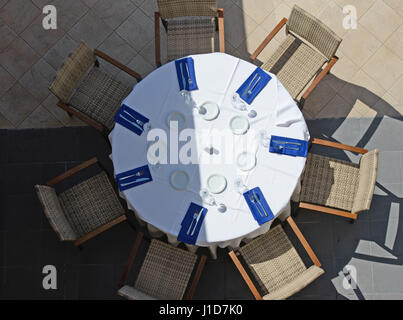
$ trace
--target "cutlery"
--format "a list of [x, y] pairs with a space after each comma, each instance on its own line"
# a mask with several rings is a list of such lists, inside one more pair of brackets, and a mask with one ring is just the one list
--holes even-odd
[[135, 119], [129, 112], [125, 110], [124, 112], [128, 115], [138, 124], [143, 127], [144, 125], [144, 123], [139, 120]]
[[137, 179], [134, 181], [126, 183], [121, 184], [121, 188], [122, 187], [136, 183], [144, 181], [149, 180], [149, 178], [143, 178], [141, 179]]
[[183, 90], [186, 90], [186, 81], [183, 68], [183, 64], [179, 64], [180, 69], [181, 73], [181, 77], [184, 88]]
[[256, 78], [257, 78], [258, 74], [257, 72], [254, 77], [252, 79], [247, 88], [243, 91], [242, 96], [244, 96], [246, 92], [248, 92], [249, 89], [253, 83]]
[[258, 210], [261, 216], [263, 217], [263, 215], [256, 203], [256, 201], [253, 196], [249, 193], [249, 198], [250, 200], [255, 206]]
[[299, 148], [287, 147], [282, 146], [278, 146], [279, 149], [286, 149], [295, 150], [299, 151], [300, 149]]
[[197, 226], [202, 213], [204, 209], [203, 207], [198, 214], [198, 217], [197, 218], [191, 234], [191, 236], [193, 236], [195, 232]]
[[260, 75], [259, 77], [256, 81], [253, 86], [247, 93], [248, 97], [249, 96], [253, 93], [252, 92], [258, 83], [259, 83], [261, 79]]
[[120, 178], [120, 181], [126, 179], [127, 179], [131, 177], [137, 176], [139, 177], [143, 175], [144, 173], [144, 171], [140, 171], [136, 173], [131, 175]]
[[253, 192], [253, 195], [254, 197], [260, 205], [263, 210], [265, 214], [265, 216], [269, 216], [268, 215], [264, 207], [260, 201], [260, 196], [254, 191], [256, 190], [251, 191]]
[[138, 125], [137, 123], [130, 120], [126, 118], [121, 114], [120, 113], [120, 117], [128, 122], [132, 124], [142, 131], [143, 131], [143, 128]]
[[190, 86], [191, 84], [192, 86], [193, 82], [190, 75], [187, 63], [185, 63], [185, 65], [188, 77], [188, 82]]
[[300, 143], [293, 142], [283, 141], [279, 141], [273, 140], [274, 143], [284, 144], [288, 144], [301, 145]]
[[191, 229], [193, 225], [193, 221], [194, 223], [197, 219], [199, 214], [198, 212], [195, 212], [192, 219], [191, 223], [186, 233], [188, 236], [189, 234]]

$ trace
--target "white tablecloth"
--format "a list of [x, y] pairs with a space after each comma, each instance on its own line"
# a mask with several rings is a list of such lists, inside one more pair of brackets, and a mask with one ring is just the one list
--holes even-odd
[[[300, 139], [309, 140], [309, 134], [304, 118], [294, 101], [274, 74], [270, 74], [272, 79], [248, 108], [257, 111], [257, 118], [250, 119], [250, 129], [245, 135], [237, 136], [230, 134], [229, 123], [231, 118], [238, 114], [247, 117], [247, 112], [234, 109], [231, 103], [232, 95], [254, 70], [256, 66], [232, 56], [220, 53], [193, 55], [198, 91], [192, 91], [192, 99], [199, 105], [206, 101], [214, 101], [220, 105], [220, 115], [215, 121], [205, 121], [193, 110], [185, 105], [183, 97], [179, 93], [179, 88], [174, 61], [162, 66], [150, 74], [134, 88], [124, 103], [149, 118], [153, 129], [160, 128], [167, 131], [166, 118], [171, 111], [178, 111], [186, 115], [186, 128], [195, 128], [200, 164], [187, 165], [181, 164], [162, 165], [160, 169], [152, 171], [153, 181], [125, 191], [121, 194], [135, 211], [139, 218], [165, 233], [174, 242], [180, 230], [180, 224], [189, 206], [191, 201], [206, 206], [208, 210], [197, 241], [197, 246], [224, 247], [238, 247], [242, 239], [255, 237], [265, 232], [270, 228], [271, 222], [259, 226], [253, 217], [244, 199], [234, 188], [234, 178], [241, 176], [249, 188], [260, 187], [275, 217], [289, 213], [289, 201], [298, 184], [306, 159], [302, 157], [295, 157], [275, 154], [260, 146], [256, 138], [257, 133], [264, 128], [269, 135], [277, 135]], [[110, 136], [115, 174], [148, 164], [146, 135], [139, 136], [117, 124]], [[207, 177], [218, 172], [226, 177], [228, 184], [224, 192], [214, 196], [217, 203], [224, 203], [228, 208], [226, 212], [220, 213], [215, 206], [203, 204], [198, 192], [206, 185]], [[246, 149], [256, 153], [257, 165], [252, 171], [246, 172], [240, 171], [230, 160], [223, 163], [222, 154], [234, 156]], [[192, 179], [186, 191], [176, 191], [169, 185], [169, 177], [172, 172], [179, 169], [186, 171]], [[209, 144], [221, 151], [219, 155], [211, 156], [202, 149]], [[226, 132], [233, 141], [223, 145], [215, 133], [222, 134]], [[229, 146], [233, 147], [225, 153], [224, 149]], [[212, 160], [214, 164], [204, 164]]]

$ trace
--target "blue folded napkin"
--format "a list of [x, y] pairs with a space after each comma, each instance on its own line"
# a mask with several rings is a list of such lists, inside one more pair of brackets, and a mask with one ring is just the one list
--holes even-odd
[[250, 190], [244, 193], [243, 195], [248, 205], [253, 216], [260, 226], [261, 225], [275, 218], [266, 200], [259, 187]]
[[116, 180], [120, 191], [123, 191], [140, 185], [149, 182], [153, 180], [149, 169], [148, 165], [146, 165], [135, 169], [120, 173], [116, 175]]
[[[263, 89], [268, 83], [272, 79], [271, 76], [259, 67], [255, 69], [255, 70], [241, 86], [236, 92], [239, 94], [240, 98], [246, 102], [246, 103], [251, 104], [256, 97]], [[250, 95], [247, 91], [251, 91]]]
[[[176, 60], [175, 62], [177, 74], [180, 90], [185, 90], [189, 91], [196, 90], [198, 89], [194, 67], [194, 62], [193, 58], [182, 58], [184, 59]], [[189, 80], [189, 76], [190, 76], [191, 82], [191, 84]]]
[[[205, 208], [192, 202], [189, 207], [185, 216], [181, 224], [181, 229], [177, 237], [178, 241], [184, 242], [188, 244], [195, 245], [197, 238], [204, 220], [206, 214], [208, 210]], [[195, 214], [198, 216], [195, 218]]]
[[138, 135], [142, 134], [144, 130], [144, 124], [150, 121], [149, 120], [149, 119], [137, 112], [131, 108], [124, 104], [123, 104], [115, 115], [114, 118], [115, 122], [118, 123], [123, 126], [132, 131]]
[[308, 149], [308, 141], [278, 136], [272, 136], [271, 138], [269, 151], [273, 153], [286, 154], [284, 155], [296, 156], [307, 157]]

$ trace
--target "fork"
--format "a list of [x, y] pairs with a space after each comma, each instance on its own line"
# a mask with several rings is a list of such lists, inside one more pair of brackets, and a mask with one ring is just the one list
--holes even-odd
[[188, 77], [188, 82], [190, 86], [194, 83], [193, 82], [191, 78], [187, 63], [185, 63], [185, 65]]
[[255, 206], [258, 210], [261, 216], [263, 217], [263, 215], [258, 206], [256, 203], [256, 201], [254, 197], [249, 193], [249, 198], [250, 200]]
[[196, 211], [193, 216], [192, 222], [191, 223], [186, 233], [188, 236], [189, 234], [191, 229], [194, 221], [196, 221], [199, 214], [200, 213]]
[[253, 192], [253, 195], [254, 197], [260, 205], [263, 210], [265, 214], [265, 216], [269, 216], [268, 215], [260, 200], [260, 196], [254, 191], [256, 190], [251, 191]]

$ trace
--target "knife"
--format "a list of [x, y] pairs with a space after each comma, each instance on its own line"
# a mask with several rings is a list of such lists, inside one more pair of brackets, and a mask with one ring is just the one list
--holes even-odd
[[135, 117], [128, 112], [129, 111], [124, 110], [125, 113], [131, 117], [129, 118], [131, 118], [138, 124], [143, 127], [144, 125], [144, 123], [139, 120], [134, 118]]
[[254, 197], [260, 205], [263, 210], [265, 214], [265, 216], [269, 216], [268, 215], [265, 209], [260, 201], [260, 198], [258, 194], [257, 195], [254, 189], [252, 192]]
[[191, 236], [193, 236], [195, 231], [200, 218], [204, 209], [205, 208], [202, 208], [199, 213], [194, 226], [192, 231]]
[[127, 183], [120, 184], [121, 188], [122, 187], [133, 184], [144, 181], [149, 180], [149, 178], [143, 178], [141, 179], [137, 179], [131, 182]]
[[254, 204], [257, 209], [262, 217], [263, 217], [263, 215], [258, 206], [256, 203], [256, 201], [253, 196], [249, 193], [249, 195], [248, 193], [250, 201]]
[[120, 114], [120, 117], [130, 123], [137, 127], [139, 130], [143, 131], [143, 128], [141, 127], [136, 123], [132, 121], [131, 121], [123, 116], [124, 115]]
[[283, 141], [273, 140], [274, 143], [284, 144], [288, 144], [301, 145], [300, 143], [293, 142]]
[[141, 172], [138, 172], [134, 174], [120, 178], [120, 181], [127, 179], [131, 177], [137, 176], [139, 177], [143, 175], [144, 171], [139, 171]]

